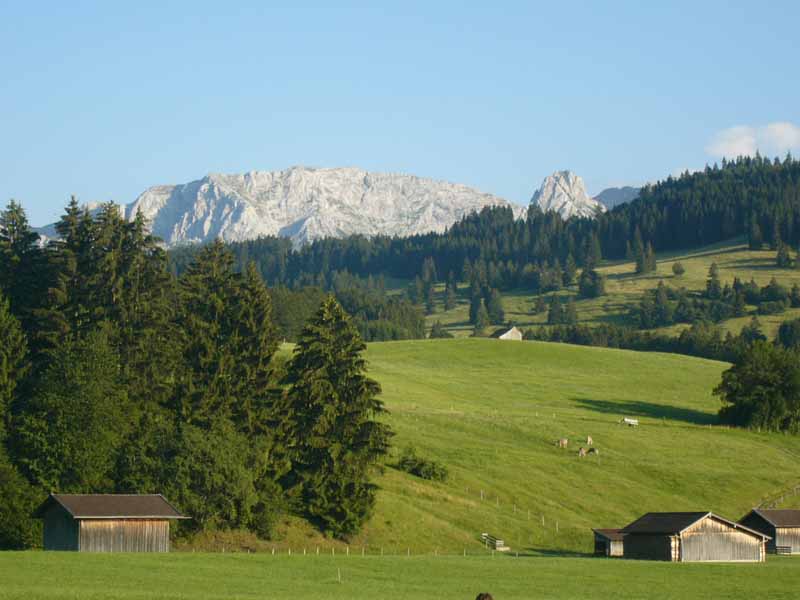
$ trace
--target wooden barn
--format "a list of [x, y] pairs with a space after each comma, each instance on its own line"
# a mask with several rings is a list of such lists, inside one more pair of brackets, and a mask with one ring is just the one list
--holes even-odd
[[765, 560], [767, 535], [709, 512], [670, 512], [666, 513], [648, 513], [621, 530], [624, 535], [624, 558], [681, 562], [761, 562]]
[[33, 515], [43, 520], [44, 550], [98, 552], [168, 552], [170, 548], [169, 536], [170, 520], [187, 519], [161, 495], [73, 494], [51, 494]]
[[503, 328], [499, 329], [492, 333], [490, 337], [497, 339], [504, 340], [520, 341], [523, 340], [523, 332], [514, 326], [510, 328]]
[[771, 537], [766, 546], [768, 552], [782, 554], [800, 554], [800, 510], [771, 510], [753, 509], [738, 522], [741, 524]]
[[624, 535], [620, 529], [593, 529], [595, 542], [594, 549], [595, 556], [620, 557], [624, 555]]

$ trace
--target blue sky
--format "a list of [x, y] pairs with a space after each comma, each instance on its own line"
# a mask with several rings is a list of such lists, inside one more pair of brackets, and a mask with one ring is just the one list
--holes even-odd
[[800, 151], [800, 78], [798, 74], [800, 3], [678, 2], [481, 2], [330, 3], [271, 6], [265, 2], [162, 2], [155, 3], [5, 2], [0, 5], [0, 201], [14, 197], [24, 204], [35, 226], [55, 220], [72, 192], [84, 201], [130, 202], [149, 185], [186, 182], [210, 173], [279, 169], [298, 164], [317, 166], [358, 166], [372, 170], [409, 173], [468, 184], [523, 204], [549, 172], [569, 168], [583, 176], [592, 194], [610, 185], [638, 184], [716, 160], [723, 153]]

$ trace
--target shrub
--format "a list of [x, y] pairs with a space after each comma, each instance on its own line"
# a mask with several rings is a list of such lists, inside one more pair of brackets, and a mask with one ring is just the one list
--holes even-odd
[[421, 457], [417, 454], [414, 447], [408, 446], [401, 453], [397, 466], [401, 470], [426, 480], [445, 481], [449, 475], [448, 470], [444, 465], [438, 462]]

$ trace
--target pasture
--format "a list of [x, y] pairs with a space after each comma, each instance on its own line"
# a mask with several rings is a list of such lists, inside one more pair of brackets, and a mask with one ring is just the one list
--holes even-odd
[[[397, 554], [460, 554], [480, 551], [482, 531], [503, 538], [514, 552], [543, 555], [585, 553], [592, 551], [591, 527], [620, 527], [649, 510], [711, 510], [736, 519], [758, 503], [780, 497], [800, 483], [800, 439], [793, 436], [730, 429], [717, 424], [718, 399], [711, 392], [728, 364], [683, 356], [532, 342], [509, 342], [487, 339], [398, 341], [368, 345], [369, 374], [381, 383], [389, 421], [396, 433], [391, 456], [377, 482], [380, 487], [375, 512], [361, 533], [349, 541], [354, 552]], [[196, 540], [181, 547], [214, 550], [236, 547], [278, 552], [336, 548], [345, 553], [345, 543], [325, 539], [300, 519], [286, 519], [273, 541], [265, 542], [233, 535]], [[401, 449], [412, 444], [422, 456], [443, 463], [451, 473], [446, 483], [423, 480], [392, 468]], [[600, 454], [579, 459], [576, 452], [589, 434]], [[624, 427], [617, 422], [625, 416], [639, 419], [639, 428]], [[554, 447], [558, 438], [570, 439], [567, 450]], [[790, 506], [799, 498], [788, 494], [785, 505]]]
[[[626, 324], [631, 309], [637, 306], [644, 291], [655, 288], [660, 281], [671, 287], [697, 291], [704, 290], [709, 269], [713, 262], [718, 266], [722, 283], [731, 283], [736, 276], [746, 282], [752, 278], [761, 286], [767, 285], [772, 277], [789, 288], [796, 283], [800, 284], [800, 269], [778, 269], [775, 264], [776, 251], [766, 250], [752, 251], [743, 243], [724, 242], [692, 251], [657, 254], [657, 272], [636, 275], [634, 262], [627, 261], [604, 263], [598, 270], [606, 276], [606, 295], [596, 299], [578, 299], [576, 284], [558, 293], [565, 302], [568, 296], [575, 297], [579, 322], [586, 324], [611, 323]], [[506, 318], [523, 328], [547, 322], [547, 312], [534, 314], [537, 297], [524, 289], [503, 293]], [[459, 287], [458, 305], [451, 311], [443, 312], [443, 297], [437, 305], [437, 312], [426, 317], [428, 328], [438, 319], [456, 336], [470, 336], [473, 329], [468, 322], [469, 302], [467, 286], [462, 283]], [[800, 317], [800, 309], [789, 309], [783, 314], [759, 316], [766, 334], [772, 338], [783, 320]], [[722, 323], [724, 329], [737, 333], [750, 320], [749, 316], [731, 319]], [[682, 276], [675, 276], [672, 271], [672, 264], [680, 261], [686, 270]], [[675, 325], [658, 331], [677, 333], [687, 325]], [[748, 307], [752, 314], [755, 307]], [[439, 291], [443, 293], [443, 285]]]
[[518, 600], [598, 597], [670, 599], [766, 597], [772, 599], [794, 599], [800, 582], [800, 560], [773, 556], [766, 564], [676, 564], [591, 558], [469, 557], [315, 557], [230, 554], [111, 555], [29, 552], [0, 552], [0, 599], [88, 599], [121, 600], [149, 598], [202, 600], [223, 598], [329, 600], [341, 599], [428, 600], [473, 599], [479, 591], [490, 591], [496, 600]]

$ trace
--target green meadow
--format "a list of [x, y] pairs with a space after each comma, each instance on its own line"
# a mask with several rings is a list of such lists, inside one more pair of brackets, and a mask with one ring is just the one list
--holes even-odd
[[474, 557], [351, 557], [226, 554], [116, 555], [81, 555], [68, 553], [0, 553], [0, 599], [97, 599], [120, 600], [147, 598], [172, 599], [278, 599], [297, 598], [305, 600], [353, 599], [414, 600], [473, 600], [479, 591], [489, 591], [498, 600], [599, 598], [606, 595], [621, 598], [678, 599], [709, 598], [741, 598], [750, 595], [773, 599], [794, 599], [800, 582], [800, 562], [791, 558], [772, 558], [765, 564], [679, 564], [588, 558]]
[[[299, 519], [287, 519], [269, 542], [236, 532], [180, 541], [171, 555], [86, 555], [38, 552], [0, 553], [0, 598], [474, 598], [479, 591], [490, 591], [497, 599], [598, 597], [603, 593], [623, 598], [737, 598], [749, 593], [771, 598], [794, 598], [800, 581], [800, 561], [771, 556], [766, 564], [672, 564], [592, 558], [592, 527], [623, 526], [647, 510], [711, 510], [734, 519], [761, 501], [783, 498], [781, 506], [797, 506], [794, 489], [800, 482], [800, 440], [792, 436], [731, 429], [716, 423], [717, 399], [711, 393], [727, 364], [683, 356], [530, 342], [506, 342], [488, 339], [457, 339], [370, 344], [367, 353], [371, 374], [381, 383], [389, 421], [396, 433], [393, 453], [376, 481], [380, 487], [375, 513], [362, 532], [347, 542], [327, 540]], [[426, 482], [392, 467], [401, 448], [412, 444], [422, 456], [444, 463], [451, 474], [446, 482]], [[492, 553], [479, 541], [482, 531], [503, 538], [512, 549], [508, 554]], [[578, 458], [577, 449], [590, 434], [600, 454]], [[639, 418], [639, 428], [627, 428], [617, 422], [624, 416]], [[561, 436], [571, 440], [567, 450], [553, 445]]]

